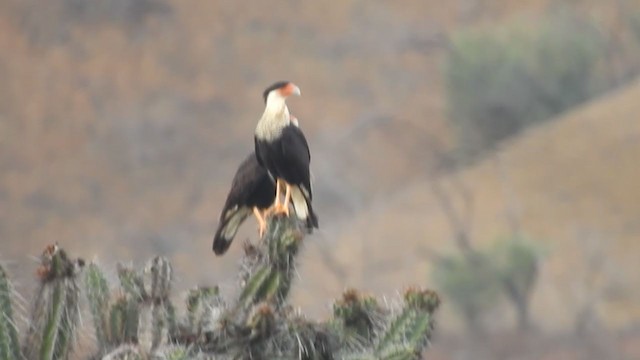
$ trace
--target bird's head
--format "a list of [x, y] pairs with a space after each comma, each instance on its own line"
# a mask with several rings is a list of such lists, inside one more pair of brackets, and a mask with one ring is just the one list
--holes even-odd
[[283, 101], [291, 95], [301, 96], [300, 88], [291, 82], [287, 81], [279, 81], [266, 88], [263, 94], [263, 98], [266, 104], [272, 100], [270, 99]]

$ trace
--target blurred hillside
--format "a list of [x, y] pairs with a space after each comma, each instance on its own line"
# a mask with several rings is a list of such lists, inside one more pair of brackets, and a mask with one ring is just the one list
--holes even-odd
[[[335, 297], [348, 285], [386, 293], [410, 283], [430, 284], [427, 250], [443, 251], [452, 247], [451, 234], [429, 186], [437, 160], [433, 148], [447, 151], [457, 144], [448, 123], [442, 67], [451, 33], [459, 29], [538, 17], [568, 5], [595, 18], [611, 38], [622, 37], [620, 15], [638, 1], [566, 1], [526, 0], [428, 1], [254, 2], [82, 0], [4, 0], [0, 2], [0, 221], [0, 254], [27, 283], [33, 268], [27, 256], [56, 240], [74, 252], [110, 265], [117, 259], [141, 260], [154, 253], [170, 256], [186, 284], [219, 282], [233, 290], [232, 275], [244, 238], [256, 239], [253, 220], [247, 223], [227, 256], [218, 259], [209, 251], [217, 217], [237, 165], [252, 148], [252, 133], [263, 106], [260, 94], [273, 80], [290, 79], [301, 87], [303, 96], [289, 103], [309, 138], [321, 231], [308, 238], [300, 284], [294, 301], [315, 315], [327, 312], [322, 299]], [[509, 230], [505, 218], [505, 199], [515, 199], [523, 229], [543, 242], [548, 253], [533, 304], [535, 322], [549, 328], [566, 328], [573, 320], [571, 301], [583, 300], [581, 251], [597, 252], [607, 260], [605, 296], [596, 309], [608, 325], [622, 326], [640, 319], [637, 267], [640, 204], [636, 160], [640, 154], [637, 117], [640, 85], [631, 85], [505, 143], [499, 155], [513, 194], [507, 197], [493, 155], [458, 174], [474, 193], [473, 231], [479, 242], [487, 243]], [[444, 328], [456, 321], [448, 316]]]
[[[636, 256], [640, 251], [638, 213], [640, 194], [635, 188], [640, 169], [636, 164], [640, 151], [640, 129], [636, 115], [640, 109], [637, 99], [640, 94], [640, 82], [574, 111], [553, 122], [531, 130], [518, 139], [506, 144], [498, 154], [501, 164], [493, 157], [457, 174], [473, 196], [473, 233], [480, 244], [488, 243], [510, 231], [505, 215], [515, 203], [524, 229], [541, 241], [546, 251], [541, 279], [533, 300], [534, 317], [550, 328], [570, 326], [582, 303], [592, 296], [588, 291], [597, 291], [602, 301], [597, 311], [610, 326], [628, 325], [640, 317], [640, 293], [635, 285], [640, 281]], [[419, 280], [430, 268], [424, 254], [429, 250], [443, 251], [453, 246], [449, 224], [432, 193], [429, 179], [425, 177], [414, 182], [368, 211], [362, 212], [335, 246], [353, 281], [361, 281], [366, 264], [346, 265], [361, 250], [351, 247], [355, 243], [367, 248], [367, 266], [386, 265], [384, 275], [374, 281], [382, 289], [392, 289], [397, 278]], [[592, 288], [586, 285], [590, 265], [586, 260], [593, 252], [604, 265]], [[402, 246], [385, 246], [390, 240], [403, 239]], [[505, 172], [507, 178], [510, 195], [505, 194]], [[445, 187], [452, 188], [451, 179], [444, 178]]]

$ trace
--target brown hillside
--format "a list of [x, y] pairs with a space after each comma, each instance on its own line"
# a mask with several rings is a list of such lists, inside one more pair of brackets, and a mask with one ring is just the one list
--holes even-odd
[[[640, 292], [636, 284], [640, 283], [640, 189], [637, 184], [640, 177], [640, 124], [637, 116], [640, 112], [640, 82], [523, 134], [504, 146], [500, 154], [507, 177], [519, 215], [523, 231], [539, 242], [547, 252], [542, 277], [533, 304], [535, 321], [546, 326], [570, 326], [577, 312], [593, 292], [602, 303], [596, 310], [609, 325], [631, 324], [640, 318]], [[334, 246], [350, 276], [344, 283], [376, 287], [386, 291], [397, 287], [397, 279], [417, 283], [428, 281], [429, 264], [424, 257], [425, 249], [439, 250], [452, 247], [450, 228], [430, 191], [427, 179], [415, 181], [369, 211], [359, 215], [348, 229], [336, 239]], [[472, 192], [474, 200], [473, 234], [478, 244], [487, 244], [510, 231], [504, 214], [510, 205], [495, 159], [491, 158], [459, 174]], [[586, 286], [590, 272], [586, 269], [585, 254], [602, 259], [602, 271], [596, 273], [593, 287]], [[363, 256], [369, 264], [388, 265], [383, 276], [368, 277], [363, 269]]]

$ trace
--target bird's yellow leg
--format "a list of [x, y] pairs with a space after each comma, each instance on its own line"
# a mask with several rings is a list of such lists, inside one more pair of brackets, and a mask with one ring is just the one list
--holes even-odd
[[291, 197], [291, 186], [285, 182], [283, 181], [281, 182], [286, 185], [285, 186], [285, 199], [283, 204], [278, 204], [278, 207], [274, 206], [274, 213], [277, 214], [284, 214], [289, 217], [289, 207], [288, 205], [290, 201]]
[[273, 204], [264, 212], [264, 217], [270, 216], [272, 214], [277, 212], [281, 205], [280, 204], [280, 183], [281, 181], [278, 177], [276, 180], [276, 189], [275, 200]]
[[276, 192], [275, 201], [273, 205], [274, 208], [276, 208], [280, 206], [280, 197], [281, 181], [282, 180], [278, 179], [276, 181]]
[[259, 230], [258, 228], [260, 238], [262, 238], [263, 237], [265, 233], [267, 228], [267, 224], [263, 216], [260, 211], [257, 207], [253, 207], [253, 212], [258, 222], [259, 228]]
[[291, 185], [287, 183], [285, 183], [286, 188], [284, 201], [283, 204], [283, 210], [287, 217], [289, 216], [289, 204], [291, 200]]

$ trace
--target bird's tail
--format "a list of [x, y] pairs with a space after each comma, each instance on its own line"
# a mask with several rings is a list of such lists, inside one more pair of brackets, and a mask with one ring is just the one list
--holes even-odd
[[314, 228], [318, 228], [318, 219], [316, 215], [313, 210], [309, 193], [305, 191], [298, 186], [291, 186], [291, 197], [294, 208], [297, 216], [300, 220], [304, 221], [308, 230], [310, 231]]
[[247, 207], [238, 207], [233, 209], [227, 210], [221, 218], [219, 225], [214, 237], [212, 249], [216, 255], [222, 255], [227, 251], [240, 226], [251, 213], [251, 209]]

